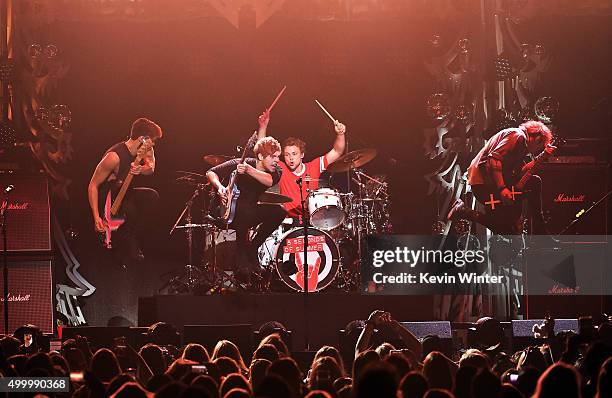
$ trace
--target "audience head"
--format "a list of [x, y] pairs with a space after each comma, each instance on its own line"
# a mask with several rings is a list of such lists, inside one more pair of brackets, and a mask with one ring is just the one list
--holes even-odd
[[232, 342], [228, 340], [220, 340], [216, 345], [213, 351], [212, 360], [215, 360], [221, 357], [225, 357], [233, 359], [236, 363], [242, 372], [246, 372], [246, 367], [243, 360], [242, 356], [237, 346]]
[[[185, 348], [181, 358], [191, 360], [200, 364], [203, 364], [210, 361], [210, 358], [208, 352], [205, 347], [200, 344], [194, 343], [189, 343]], [[221, 356], [227, 356], [226, 354]]]
[[121, 373], [120, 366], [116, 356], [111, 350], [105, 348], [101, 348], [92, 356], [90, 368], [93, 374], [102, 382], [110, 382], [113, 378]]
[[544, 372], [539, 378], [535, 393], [534, 398], [554, 398], [558, 397], [577, 398], [581, 398], [581, 388], [579, 376], [575, 368], [562, 362], [558, 362], [547, 369]]
[[429, 388], [427, 381], [421, 373], [417, 371], [411, 371], [403, 377], [401, 381], [399, 386], [399, 390], [401, 394], [401, 398], [422, 398]]
[[450, 360], [440, 352], [435, 351], [428, 354], [423, 363], [423, 373], [428, 382], [429, 386], [432, 388], [438, 388], [452, 390], [453, 384], [453, 380], [449, 364]]

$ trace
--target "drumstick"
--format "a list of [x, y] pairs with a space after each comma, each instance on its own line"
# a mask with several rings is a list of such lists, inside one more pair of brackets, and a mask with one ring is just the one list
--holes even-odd
[[336, 118], [335, 120], [332, 115], [327, 111], [319, 101], [315, 99], [315, 101], [318, 105], [327, 115], [332, 121], [335, 125], [336, 122]]
[[286, 84], [279, 93], [273, 102], [270, 106], [270, 107], [265, 111], [270, 112], [277, 102], [284, 92], [286, 88]]

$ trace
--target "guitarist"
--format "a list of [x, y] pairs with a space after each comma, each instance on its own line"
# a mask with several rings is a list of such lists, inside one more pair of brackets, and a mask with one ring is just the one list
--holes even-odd
[[468, 171], [468, 181], [475, 197], [485, 207], [485, 213], [468, 209], [460, 199], [452, 206], [447, 218], [453, 220], [461, 218], [480, 223], [497, 234], [508, 235], [518, 235], [522, 233], [521, 218], [523, 200], [526, 200], [533, 222], [533, 234], [548, 234], [542, 213], [541, 192], [541, 178], [535, 174], [529, 175], [525, 186], [516, 190], [515, 185], [536, 163], [535, 159], [524, 165], [525, 158], [529, 155], [538, 155], [546, 159], [556, 148], [551, 145], [552, 134], [549, 128], [539, 121], [528, 121], [515, 128], [505, 129], [492, 136], [472, 161]]
[[[241, 274], [245, 275], [249, 272], [257, 273], [258, 268], [257, 257], [257, 249], [265, 240], [281, 223], [285, 217], [286, 212], [280, 205], [258, 204], [258, 197], [270, 187], [278, 183], [281, 177], [282, 171], [278, 165], [281, 148], [279, 142], [270, 136], [258, 140], [253, 149], [256, 158], [246, 158], [243, 164], [240, 159], [232, 159], [209, 169], [206, 174], [209, 181], [216, 190], [221, 201], [226, 204], [230, 194], [221, 181], [227, 179], [234, 170], [237, 174], [235, 184], [239, 192], [235, 208], [235, 213], [229, 227], [235, 230], [238, 253], [238, 267]], [[247, 238], [248, 229], [260, 225], [257, 233], [250, 243]]]
[[[102, 218], [104, 206], [107, 195], [110, 190], [112, 201], [128, 175], [152, 175], [155, 168], [155, 159], [153, 147], [156, 140], [162, 137], [163, 133], [159, 125], [146, 118], [139, 118], [132, 123], [130, 134], [127, 140], [114, 145], [107, 150], [95, 170], [88, 186], [88, 197], [94, 223], [94, 228], [98, 233], [102, 233], [109, 227], [107, 221]], [[136, 234], [143, 230], [145, 222], [152, 210], [159, 197], [154, 189], [139, 187], [129, 189], [121, 206], [121, 214], [125, 217], [125, 221], [120, 227], [115, 237], [120, 236], [119, 242], [116, 238], [113, 243], [119, 243], [122, 260], [140, 260], [144, 258], [137, 242]], [[142, 158], [140, 164], [133, 163], [136, 157]]]

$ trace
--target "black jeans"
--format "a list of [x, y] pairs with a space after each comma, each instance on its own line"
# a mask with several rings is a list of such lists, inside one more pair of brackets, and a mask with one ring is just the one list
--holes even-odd
[[542, 211], [542, 182], [539, 176], [533, 175], [528, 181], [523, 189], [523, 193], [519, 196], [515, 202], [510, 204], [498, 203], [495, 204], [495, 209], [485, 203], [490, 201], [490, 194], [491, 190], [485, 185], [474, 185], [471, 187], [475, 197], [479, 202], [485, 206], [485, 213], [478, 212], [471, 221], [475, 221], [485, 226], [495, 233], [505, 235], [517, 235], [522, 233], [522, 227], [520, 222], [523, 208], [523, 202], [526, 201], [528, 209], [533, 221], [533, 233], [538, 234], [547, 234]]
[[153, 188], [137, 187], [129, 190], [123, 202], [122, 209], [125, 217], [125, 221], [118, 230], [119, 235], [124, 242], [119, 242], [124, 244], [130, 256], [134, 256], [139, 249], [138, 240], [146, 238], [145, 234], [151, 224], [151, 220], [155, 215], [158, 209], [159, 195]]
[[[239, 203], [238, 201], [235, 218], [229, 226], [236, 231], [236, 237], [238, 264], [238, 268], [249, 268], [252, 270], [257, 270], [257, 250], [263, 243], [282, 222], [286, 215], [286, 210], [280, 205]], [[259, 225], [259, 227], [256, 234], [250, 242], [248, 240], [248, 230]]]

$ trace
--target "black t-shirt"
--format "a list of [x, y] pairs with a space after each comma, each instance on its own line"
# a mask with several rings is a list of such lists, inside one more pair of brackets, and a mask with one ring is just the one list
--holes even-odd
[[509, 128], [501, 131], [491, 137], [472, 161], [468, 171], [469, 181], [470, 185], [477, 185], [487, 183], [489, 177], [480, 167], [490, 158], [496, 159], [502, 162], [502, 172], [506, 185], [512, 183], [513, 177], [521, 168], [528, 153], [527, 146], [527, 138], [526, 134], [523, 130], [516, 128]]
[[[262, 193], [269, 188], [251, 176], [246, 174], [238, 174], [236, 178], [236, 185], [240, 192], [238, 199], [239, 204], [240, 203], [256, 204]], [[235, 158], [213, 167], [208, 170], [213, 172], [218, 175], [222, 183], [227, 186], [231, 173], [236, 170], [236, 166], [240, 163], [240, 158]], [[282, 174], [280, 167], [276, 166], [276, 170], [273, 172], [266, 172], [272, 176], [272, 186], [278, 183]], [[254, 167], [256, 166], [256, 159], [252, 158], [246, 158], [244, 162]]]

